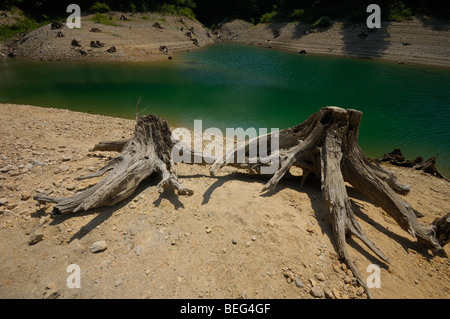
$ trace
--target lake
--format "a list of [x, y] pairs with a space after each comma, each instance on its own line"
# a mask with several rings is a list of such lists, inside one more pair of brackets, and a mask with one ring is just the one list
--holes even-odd
[[168, 119], [171, 125], [193, 128], [194, 119], [203, 119], [203, 128], [216, 127], [224, 130], [226, 127], [285, 128], [299, 124], [322, 107], [331, 105], [361, 110], [364, 114], [360, 130], [360, 145], [367, 156], [379, 157], [399, 146], [407, 158], [436, 156], [438, 169], [445, 175], [450, 176], [450, 70], [367, 60], [305, 55], [243, 45], [221, 43], [200, 50], [175, 55], [174, 59], [158, 63], [88, 63], [6, 61], [0, 64], [0, 102], [62, 108], [78, 111], [130, 118], [134, 118], [138, 98], [142, 97], [139, 107], [140, 114], [153, 113]]

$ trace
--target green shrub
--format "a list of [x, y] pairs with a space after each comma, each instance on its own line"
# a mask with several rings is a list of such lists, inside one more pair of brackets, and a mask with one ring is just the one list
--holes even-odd
[[261, 16], [259, 23], [267, 23], [274, 22], [276, 15], [277, 17], [278, 12], [274, 11], [266, 13], [265, 14]]
[[110, 11], [110, 10], [109, 6], [105, 3], [101, 3], [97, 1], [91, 6], [90, 11], [92, 13], [105, 13]]
[[21, 18], [23, 19], [16, 18], [16, 22], [12, 24], [8, 25], [9, 24], [0, 25], [0, 41], [5, 41], [11, 38], [17, 34], [26, 32], [30, 32], [49, 22], [45, 21], [38, 23], [33, 19], [29, 18]]
[[164, 4], [159, 8], [158, 12], [165, 13], [165, 14], [183, 16], [195, 21], [196, 19], [195, 15], [192, 9], [188, 7], [183, 7], [174, 5]]
[[322, 16], [314, 23], [313, 24], [314, 27], [319, 27], [330, 26], [332, 23], [329, 17], [325, 16]]
[[401, 22], [407, 19], [411, 19], [412, 17], [412, 13], [411, 9], [406, 7], [404, 3], [400, 2], [394, 2], [396, 3], [390, 5], [388, 9], [388, 20], [393, 21]]
[[289, 17], [290, 21], [297, 21], [302, 20], [305, 14], [305, 10], [303, 9], [295, 9], [290, 13]]

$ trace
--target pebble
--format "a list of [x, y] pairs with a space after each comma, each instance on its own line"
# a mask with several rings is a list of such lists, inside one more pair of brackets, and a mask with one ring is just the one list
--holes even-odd
[[92, 244], [91, 248], [91, 252], [95, 253], [103, 251], [107, 249], [107, 245], [105, 241], [101, 240], [102, 241], [97, 241]]
[[249, 240], [247, 243], [246, 241], [246, 246], [249, 247], [251, 246], [251, 242]]
[[68, 166], [70, 165], [61, 165], [58, 167], [59, 171], [64, 172], [68, 171], [70, 167]]
[[0, 201], [0, 206], [2, 206], [6, 204], [8, 202], [7, 199], [3, 198], [1, 198]]
[[326, 280], [325, 275], [321, 272], [316, 274], [315, 275], [316, 279], [318, 279], [320, 281], [324, 281]]
[[33, 245], [43, 240], [43, 234], [41, 229], [39, 228], [35, 228], [30, 235], [29, 240], [28, 238], [28, 243], [29, 245]]
[[31, 194], [29, 193], [22, 193], [21, 196], [21, 200], [24, 201], [28, 200], [31, 196]]
[[208, 227], [206, 229], [206, 233], [208, 233], [208, 234], [212, 232], [212, 229]]
[[365, 290], [362, 286], [359, 286], [356, 291], [357, 296], [360, 296], [364, 294]]
[[235, 246], [237, 244], [237, 240], [236, 239], [232, 239], [232, 242]]
[[326, 288], [324, 290], [325, 297], [328, 299], [333, 299], [334, 297], [333, 293], [330, 289]]
[[257, 237], [256, 236], [252, 236], [251, 240], [252, 238], [252, 241], [256, 241]]
[[299, 288], [304, 288], [304, 284], [303, 283], [297, 276], [295, 279], [296, 286]]
[[310, 293], [313, 297], [317, 298], [321, 298], [324, 297], [324, 292], [321, 288], [317, 287], [313, 287], [312, 289], [311, 287]]
[[341, 297], [339, 291], [335, 288], [333, 288], [332, 291], [333, 294], [336, 299], [340, 299]]

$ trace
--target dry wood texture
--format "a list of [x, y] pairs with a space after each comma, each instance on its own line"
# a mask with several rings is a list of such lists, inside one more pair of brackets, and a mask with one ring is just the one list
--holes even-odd
[[[55, 209], [62, 213], [75, 212], [102, 206], [113, 205], [125, 199], [133, 193], [141, 181], [157, 171], [163, 177], [158, 186], [160, 193], [168, 186], [175, 187], [179, 194], [192, 194], [191, 190], [182, 185], [178, 180], [171, 155], [173, 151], [188, 151], [192, 159], [199, 157], [202, 161], [190, 161], [203, 164], [214, 162], [210, 168], [210, 174], [215, 175], [225, 164], [247, 169], [252, 173], [267, 175], [261, 168], [269, 166], [270, 160], [277, 158], [279, 165], [261, 191], [272, 191], [293, 165], [299, 167], [304, 171], [300, 187], [309, 174], [313, 173], [320, 179], [323, 198], [329, 213], [337, 251], [339, 255], [349, 267], [370, 298], [369, 290], [351, 259], [347, 247], [346, 236], [355, 236], [383, 261], [390, 264], [389, 259], [363, 232], [353, 211], [352, 204], [347, 192], [347, 183], [366, 196], [388, 213], [405, 230], [428, 248], [442, 252], [442, 246], [449, 242], [450, 220], [449, 215], [435, 221], [430, 225], [425, 225], [419, 222], [418, 217], [424, 216], [415, 210], [399, 196], [408, 194], [410, 188], [397, 182], [395, 176], [367, 159], [358, 145], [358, 135], [362, 112], [356, 110], [333, 107], [325, 107], [295, 127], [263, 135], [237, 146], [220, 158], [204, 158], [201, 153], [195, 152], [186, 145], [182, 147], [173, 139], [167, 122], [154, 115], [138, 117], [134, 135], [129, 141], [100, 142], [92, 149], [122, 152], [98, 172], [80, 178], [98, 177], [109, 171], [108, 176], [91, 188], [71, 197], [50, 197], [41, 193], [34, 197], [40, 202], [51, 202], [56, 203]], [[250, 150], [266, 144], [268, 152], [263, 156], [255, 156]], [[238, 155], [244, 154], [244, 161], [237, 163]], [[274, 140], [278, 141], [277, 147], [271, 147]], [[274, 133], [278, 139], [272, 139]]]

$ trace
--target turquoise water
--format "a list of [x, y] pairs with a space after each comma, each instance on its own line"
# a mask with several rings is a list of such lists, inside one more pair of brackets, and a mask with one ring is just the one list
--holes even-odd
[[436, 156], [439, 169], [448, 176], [450, 172], [450, 70], [373, 61], [304, 55], [233, 44], [217, 44], [201, 50], [177, 55], [174, 60], [154, 64], [133, 64], [107, 63], [83, 64], [79, 63], [10, 61], [0, 64], [0, 102], [56, 107], [86, 112], [133, 118], [138, 97], [143, 97], [139, 107], [143, 113], [153, 113], [169, 119], [170, 123], [192, 128], [194, 119], [203, 119], [203, 128], [214, 126], [223, 129], [227, 127], [284, 128], [296, 125], [324, 106], [332, 105], [361, 110], [364, 114], [360, 131], [360, 144], [367, 156], [380, 156], [399, 146], [408, 159], [420, 155], [426, 158]]

